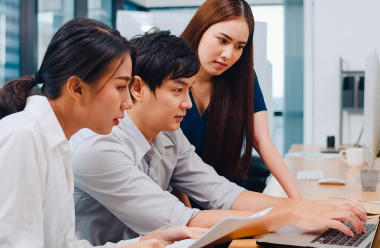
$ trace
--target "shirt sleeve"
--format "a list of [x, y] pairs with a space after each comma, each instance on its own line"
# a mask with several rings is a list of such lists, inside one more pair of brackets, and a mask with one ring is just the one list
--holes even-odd
[[165, 228], [170, 226], [187, 225], [188, 221], [197, 214], [200, 210], [188, 208], [174, 196], [168, 192], [163, 190], [147, 175], [138, 168], [126, 149], [125, 145], [112, 136], [97, 136], [88, 141], [84, 141], [76, 147], [71, 160], [74, 171], [75, 185], [93, 197], [126, 225], [135, 232], [143, 235], [155, 230]]
[[176, 142], [179, 150], [179, 155], [176, 168], [175, 168], [172, 179], [172, 184], [197, 202], [201, 206], [206, 209], [230, 209], [235, 200], [241, 192], [245, 191], [245, 189], [231, 182], [224, 177], [217, 174], [213, 167], [203, 162], [201, 158], [195, 153], [195, 149], [193, 145], [192, 146], [180, 129], [175, 132], [177, 141]]
[[0, 211], [0, 242], [2, 247], [44, 247], [44, 233], [43, 210], [42, 206], [45, 186], [44, 179], [46, 172], [46, 162], [44, 159], [42, 145], [36, 135], [32, 130], [27, 129], [25, 130], [18, 130], [4, 135], [0, 135], [0, 179], [1, 183], [0, 192], [1, 202]]
[[258, 78], [256, 74], [256, 72], [254, 72], [254, 113], [262, 111], [267, 110], [263, 95], [260, 87]]

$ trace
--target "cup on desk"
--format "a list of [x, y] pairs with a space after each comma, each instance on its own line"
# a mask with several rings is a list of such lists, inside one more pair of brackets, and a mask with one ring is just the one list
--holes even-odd
[[376, 186], [377, 186], [379, 170], [363, 169], [360, 170], [361, 174], [362, 190], [365, 191], [376, 191]]
[[[348, 148], [339, 152], [339, 158], [350, 166], [356, 166], [363, 165], [364, 163], [364, 148], [356, 147], [352, 148]], [[347, 158], [344, 158], [344, 154], [345, 156]]]

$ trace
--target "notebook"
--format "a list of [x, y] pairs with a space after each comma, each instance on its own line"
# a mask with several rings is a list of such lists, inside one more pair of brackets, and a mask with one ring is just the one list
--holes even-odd
[[269, 208], [258, 213], [248, 217], [226, 217], [220, 221], [204, 234], [198, 239], [187, 239], [173, 243], [165, 248], [198, 248], [203, 247], [216, 241], [221, 238], [226, 236], [231, 233], [243, 227], [248, 224], [254, 219], [260, 218], [269, 212], [273, 208]]
[[[337, 248], [342, 247], [374, 248], [380, 248], [380, 230], [378, 227], [379, 221], [369, 221], [365, 224], [367, 232], [368, 233], [357, 235], [351, 238], [343, 233], [334, 229], [329, 229], [324, 232], [314, 232], [306, 230], [288, 226], [280, 229], [275, 232], [268, 234], [257, 240], [257, 244], [264, 247], [318, 247], [322, 248], [333, 247]], [[352, 227], [346, 222], [343, 223], [352, 229]]]

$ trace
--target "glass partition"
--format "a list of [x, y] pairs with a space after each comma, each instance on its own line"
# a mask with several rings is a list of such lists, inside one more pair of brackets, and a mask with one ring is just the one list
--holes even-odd
[[20, 33], [20, 0], [13, 0], [11, 1], [0, 1], [0, 88], [6, 82], [13, 78], [20, 77], [20, 41], [19, 37]]

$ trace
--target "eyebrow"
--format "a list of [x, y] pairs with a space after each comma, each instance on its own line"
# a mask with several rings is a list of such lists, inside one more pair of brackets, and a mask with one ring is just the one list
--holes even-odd
[[178, 80], [174, 80], [174, 83], [183, 85], [188, 86], [189, 86], [189, 84], [181, 80], [177, 79]]
[[125, 76], [122, 76], [115, 78], [118, 79], [124, 80], [128, 82], [131, 81], [131, 77]]
[[[234, 40], [229, 36], [226, 34], [220, 32], [220, 34], [224, 36], [228, 39], [232, 41]], [[247, 44], [247, 42], [241, 41], [239, 41], [238, 44]]]

